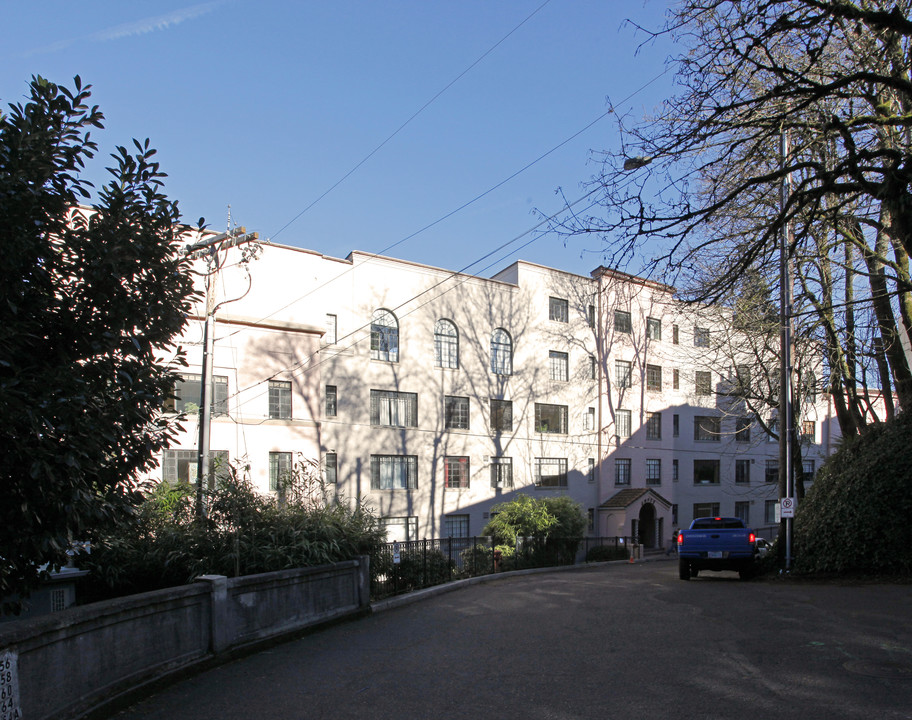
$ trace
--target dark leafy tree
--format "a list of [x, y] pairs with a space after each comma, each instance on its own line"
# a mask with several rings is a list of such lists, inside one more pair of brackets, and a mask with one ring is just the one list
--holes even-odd
[[102, 127], [103, 113], [88, 104], [90, 93], [77, 76], [72, 90], [35, 77], [25, 104], [13, 104], [0, 119], [0, 445], [0, 597], [13, 601], [33, 588], [45, 569], [60, 565], [72, 540], [87, 540], [100, 529], [129, 517], [139, 497], [136, 478], [153, 464], [153, 455], [168, 443], [175, 429], [159, 415], [163, 402], [173, 389], [176, 366], [183, 363], [170, 344], [184, 326], [194, 292], [186, 261], [176, 249], [182, 231], [177, 204], [162, 194], [162, 173], [147, 140], [131, 150], [118, 146], [108, 182], [89, 206], [90, 184], [79, 175], [97, 147], [89, 131]]

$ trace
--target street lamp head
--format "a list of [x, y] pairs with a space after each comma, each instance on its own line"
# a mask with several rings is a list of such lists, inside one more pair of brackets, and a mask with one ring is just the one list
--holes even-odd
[[634, 156], [636, 157], [625, 158], [623, 165], [623, 169], [626, 171], [634, 170], [645, 166], [651, 163], [654, 158], [651, 156]]

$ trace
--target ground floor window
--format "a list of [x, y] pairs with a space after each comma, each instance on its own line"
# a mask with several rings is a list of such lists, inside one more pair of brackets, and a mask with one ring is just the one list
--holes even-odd
[[767, 500], [765, 503], [764, 523], [769, 525], [777, 523], [777, 510], [778, 500]]
[[406, 517], [395, 517], [379, 518], [379, 524], [381, 529], [385, 530], [387, 542], [402, 542], [418, 540], [418, 520], [416, 516], [408, 516]]
[[735, 504], [735, 516], [743, 521], [745, 525], [750, 526], [750, 501], [737, 501]]
[[[163, 481], [173, 484], [179, 483], [196, 484], [198, 461], [198, 449], [193, 449], [163, 450], [162, 476]], [[229, 452], [225, 450], [210, 450], [210, 470], [209, 487], [213, 488], [216, 481], [221, 482], [229, 477]]]
[[444, 537], [463, 538], [469, 537], [469, 515], [457, 514], [455, 515], [447, 515], [444, 519]]
[[693, 507], [693, 518], [712, 517], [716, 517], [720, 515], [720, 504], [717, 502], [710, 502], [708, 503], [695, 503]]

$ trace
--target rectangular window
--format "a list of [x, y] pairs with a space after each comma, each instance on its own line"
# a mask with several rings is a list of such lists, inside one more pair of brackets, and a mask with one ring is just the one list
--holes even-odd
[[680, 433], [680, 418], [679, 414], [673, 414], [673, 437], [679, 437]]
[[803, 373], [801, 376], [801, 388], [807, 401], [813, 403], [817, 401], [817, 379], [813, 373]]
[[568, 406], [535, 403], [535, 432], [539, 433], [560, 434], [567, 434]]
[[720, 506], [718, 502], [712, 503], [695, 503], [693, 506], [693, 519], [709, 517], [718, 517], [720, 514]]
[[465, 489], [469, 487], [469, 457], [444, 457], [445, 483], [445, 487], [449, 489]]
[[672, 459], [672, 480], [676, 483], [679, 479], [679, 463], [678, 459]]
[[646, 459], [646, 481], [647, 485], [656, 485], [661, 484], [661, 459]]
[[569, 322], [569, 310], [568, 301], [565, 299], [550, 297], [549, 300], [549, 319], [553, 321], [565, 323]]
[[591, 432], [595, 430], [596, 415], [595, 414], [595, 408], [589, 407], [586, 411], [584, 415], [584, 431]]
[[751, 367], [747, 365], [739, 365], [735, 367], [734, 389], [735, 394], [744, 396], [750, 393], [752, 384]]
[[623, 458], [625, 459], [615, 459], [615, 486], [626, 486], [630, 485], [631, 473], [631, 459]]
[[588, 482], [593, 483], [596, 481], [596, 464], [594, 458], [588, 458], [587, 461], [588, 470], [587, 473]]
[[512, 401], [492, 399], [490, 401], [491, 427], [492, 431], [501, 432], [508, 432], [512, 431]]
[[720, 480], [720, 460], [716, 459], [696, 459], [693, 461], [694, 469], [694, 485], [712, 485], [719, 484]]
[[721, 442], [721, 418], [714, 416], [695, 416], [694, 421], [694, 440], [702, 442]]
[[771, 418], [768, 423], [768, 427], [769, 431], [767, 435], [767, 442], [772, 443], [778, 442], [778, 420], [774, 418]]
[[679, 369], [673, 369], [673, 390], [680, 390], [680, 373]]
[[[198, 449], [176, 450], [163, 450], [162, 477], [163, 481], [173, 484], [179, 483], [196, 484], [198, 463]], [[210, 450], [210, 475], [208, 486], [214, 488], [216, 481], [221, 482], [229, 477], [229, 454], [227, 450]]]
[[694, 327], [694, 347], [708, 348], [710, 345], [710, 336], [708, 328]]
[[534, 463], [534, 484], [539, 487], [567, 487], [567, 458], [535, 458]]
[[468, 430], [470, 426], [469, 403], [469, 397], [445, 396], [445, 425], [446, 429], [457, 429]]
[[549, 351], [549, 380], [566, 382], [569, 378], [568, 369], [568, 353], [556, 351]]
[[632, 331], [631, 315], [629, 311], [615, 310], [614, 315], [614, 328], [616, 332], [630, 334]]
[[274, 492], [282, 490], [286, 487], [290, 479], [292, 468], [292, 452], [269, 452], [269, 491]]
[[331, 345], [337, 343], [337, 315], [327, 313], [325, 319], [325, 327], [326, 331], [323, 337], [323, 343]]
[[815, 472], [815, 460], [811, 459], [809, 460], [803, 460], [802, 464], [803, 478], [803, 482], [811, 482], [814, 480]]
[[337, 388], [333, 385], [325, 385], [325, 417], [333, 417], [337, 416]]
[[512, 458], [508, 457], [492, 457], [490, 461], [491, 479], [491, 488], [509, 488], [513, 486]]
[[661, 392], [662, 388], [662, 367], [660, 366], [647, 364], [646, 369], [646, 382], [647, 390], [653, 392]]
[[655, 341], [661, 341], [661, 320], [655, 318], [647, 317], [646, 323], [647, 329], [647, 339]]
[[816, 434], [815, 429], [815, 421], [803, 421], [801, 425], [801, 440], [806, 443], [813, 444], [815, 441]]
[[738, 417], [736, 420], [735, 441], [740, 442], [749, 442], [751, 438], [751, 431], [752, 419], [749, 417]]
[[646, 412], [646, 440], [661, 440], [661, 429], [662, 413], [658, 412]]
[[397, 517], [379, 518], [379, 525], [381, 529], [385, 531], [387, 542], [408, 542], [418, 540], [418, 520], [416, 516], [409, 516], [407, 517]]
[[371, 402], [371, 424], [375, 426], [408, 427], [417, 427], [417, 393], [376, 390], [370, 390]]
[[712, 391], [711, 371], [696, 371], [695, 376], [695, 395], [702, 396], [710, 395]]
[[735, 501], [735, 517], [741, 519], [745, 526], [750, 526], [750, 501]]
[[672, 340], [673, 344], [678, 345], [679, 343], [679, 327], [676, 323], [672, 327], [672, 332], [673, 338]]
[[597, 378], [597, 363], [595, 355], [589, 355], [589, 379], [594, 380]]
[[417, 456], [395, 455], [371, 455], [371, 488], [375, 490], [417, 489]]
[[631, 434], [631, 410], [617, 409], [615, 412], [615, 418], [617, 434], [620, 437], [629, 437]]
[[444, 537], [453, 538], [469, 538], [469, 515], [448, 515], [444, 517]]
[[778, 522], [777, 517], [778, 500], [768, 500], [765, 502], [764, 513], [764, 520], [765, 524], [774, 524]]
[[615, 362], [616, 370], [616, 383], [619, 388], [629, 388], [632, 384], [632, 366], [631, 362], [618, 360]]
[[513, 486], [512, 458], [508, 457], [492, 457], [490, 461], [491, 479], [491, 488], [509, 488]]
[[268, 403], [269, 417], [275, 419], [290, 419], [292, 416], [292, 389], [291, 382], [270, 380], [268, 384]]
[[[188, 413], [198, 413], [200, 405], [202, 388], [202, 376], [197, 374], [185, 374], [175, 383], [174, 397], [166, 399], [164, 407], [165, 412]], [[228, 377], [215, 375], [213, 379], [211, 411], [213, 415], [228, 415]]]
[[337, 453], [333, 452], [327, 452], [325, 456], [325, 482], [328, 484], [336, 484], [338, 479]]
[[765, 482], [770, 483], [778, 483], [779, 477], [779, 463], [778, 459], [767, 459], [765, 462]]
[[587, 315], [588, 325], [591, 329], [595, 327], [596, 319], [596, 309], [595, 305], [589, 305]]
[[751, 461], [748, 459], [737, 459], [735, 466], [735, 482], [741, 484], [749, 484], [750, 480], [750, 473]]

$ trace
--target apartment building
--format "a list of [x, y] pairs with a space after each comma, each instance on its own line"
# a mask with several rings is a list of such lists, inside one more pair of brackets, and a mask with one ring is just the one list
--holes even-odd
[[[672, 287], [599, 267], [589, 278], [519, 260], [488, 279], [355, 251], [343, 260], [296, 248], [268, 245], [250, 262], [237, 247], [223, 252], [213, 281], [216, 324], [213, 356], [215, 385], [210, 447], [216, 457], [245, 463], [258, 490], [274, 493], [280, 476], [303, 458], [318, 463], [330, 493], [351, 503], [358, 497], [376, 510], [391, 539], [479, 535], [495, 505], [519, 494], [570, 496], [588, 512], [592, 535], [636, 537], [647, 546], [663, 546], [674, 528], [701, 514], [739, 515], [757, 528], [774, 526], [778, 447], [725, 390], [732, 380], [714, 337], [720, 321], [675, 301]], [[189, 362], [170, 411], [193, 411], [199, 402], [203, 305], [180, 342]], [[833, 426], [825, 397], [810, 403], [802, 422], [806, 467], [818, 466], [828, 452]], [[160, 476], [164, 481], [194, 481], [198, 426], [193, 414], [175, 445], [163, 453]]]

